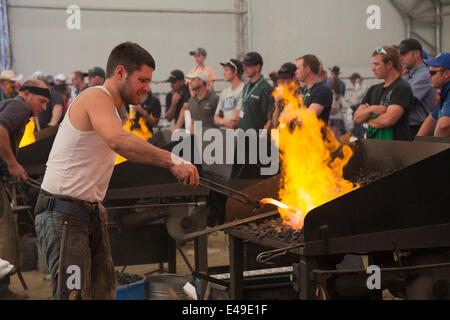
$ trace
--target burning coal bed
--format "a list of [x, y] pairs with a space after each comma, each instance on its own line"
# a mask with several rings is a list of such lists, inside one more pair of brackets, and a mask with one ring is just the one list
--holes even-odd
[[[257, 239], [267, 239], [283, 243], [289, 245], [303, 242], [303, 233], [301, 229], [297, 231], [293, 229], [288, 225], [283, 222], [282, 218], [279, 215], [278, 217], [270, 218], [238, 226], [232, 229], [240, 232], [254, 236]], [[367, 185], [377, 180], [394, 172], [395, 170], [381, 173], [369, 173], [361, 171], [353, 178], [349, 180], [354, 183], [358, 183], [362, 186]]]

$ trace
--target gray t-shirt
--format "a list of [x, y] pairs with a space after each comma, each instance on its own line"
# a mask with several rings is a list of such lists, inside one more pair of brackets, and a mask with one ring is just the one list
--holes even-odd
[[[32, 115], [32, 113], [27, 103], [20, 96], [16, 96], [15, 98], [5, 100], [0, 103], [0, 125], [4, 127], [8, 133], [10, 138], [10, 146], [13, 153], [17, 156], [17, 150], [25, 130], [25, 127], [29, 120]], [[0, 156], [0, 176], [7, 171], [7, 165]]]
[[188, 103], [189, 105], [189, 110], [191, 114], [192, 121], [202, 121], [202, 127], [215, 127], [214, 120], [214, 115], [218, 104], [219, 96], [212, 92], [208, 92], [201, 100], [198, 100], [196, 96], [191, 97]]
[[215, 114], [221, 116], [225, 120], [237, 118], [239, 117], [239, 112], [242, 108], [242, 96], [244, 85], [242, 82], [238, 87], [233, 90], [231, 87], [224, 89], [220, 95], [218, 105]]

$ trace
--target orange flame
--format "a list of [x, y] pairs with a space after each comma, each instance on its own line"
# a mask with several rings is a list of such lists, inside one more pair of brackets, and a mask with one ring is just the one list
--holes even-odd
[[[145, 120], [141, 117], [138, 122], [140, 126], [140, 128], [133, 128], [132, 130], [132, 126], [134, 122], [134, 120], [128, 119], [126, 123], [123, 127], [124, 131], [130, 132], [143, 139], [147, 141], [149, 139], [152, 137], [152, 134], [148, 129], [146, 125]], [[116, 158], [116, 160], [115, 165], [119, 164], [125, 161], [127, 161], [127, 159], [118, 154]]]
[[24, 134], [20, 142], [19, 147], [20, 148], [24, 147], [31, 144], [35, 142], [36, 140], [34, 133], [35, 129], [35, 123], [33, 119], [30, 119], [25, 128]]
[[[288, 86], [282, 86], [274, 92], [274, 96], [284, 99], [287, 103], [280, 117], [280, 123], [277, 131], [272, 134], [278, 135], [278, 145], [280, 152], [282, 171], [281, 187], [279, 191], [279, 197], [281, 201], [287, 208], [279, 207], [279, 211], [285, 223], [289, 224], [295, 230], [302, 228], [304, 219], [308, 212], [319, 206], [359, 187], [343, 178], [343, 169], [353, 155], [351, 148], [347, 145], [342, 146], [342, 157], [332, 158], [331, 154], [337, 151], [341, 145], [327, 127], [324, 122], [318, 119], [314, 111], [309, 109], [304, 105], [302, 97], [295, 95], [296, 86], [292, 84]], [[326, 139], [322, 136], [325, 129]]]

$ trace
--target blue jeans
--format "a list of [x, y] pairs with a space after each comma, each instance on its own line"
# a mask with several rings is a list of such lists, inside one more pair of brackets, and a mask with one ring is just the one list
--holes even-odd
[[82, 299], [115, 299], [116, 282], [109, 241], [108, 231], [99, 218], [95, 217], [90, 221], [86, 221], [71, 215], [53, 211], [45, 211], [35, 216], [35, 224], [38, 240], [45, 255], [48, 266], [51, 274], [54, 299], [67, 299], [71, 298]]

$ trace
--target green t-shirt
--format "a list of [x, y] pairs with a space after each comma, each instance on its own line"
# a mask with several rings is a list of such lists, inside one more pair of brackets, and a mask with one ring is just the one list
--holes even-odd
[[270, 113], [274, 106], [274, 100], [272, 96], [272, 87], [262, 76], [256, 83], [248, 83], [244, 86], [243, 93], [243, 100], [242, 109], [240, 115], [239, 128], [245, 131], [251, 128], [258, 130], [259, 129], [263, 129], [268, 119]]

